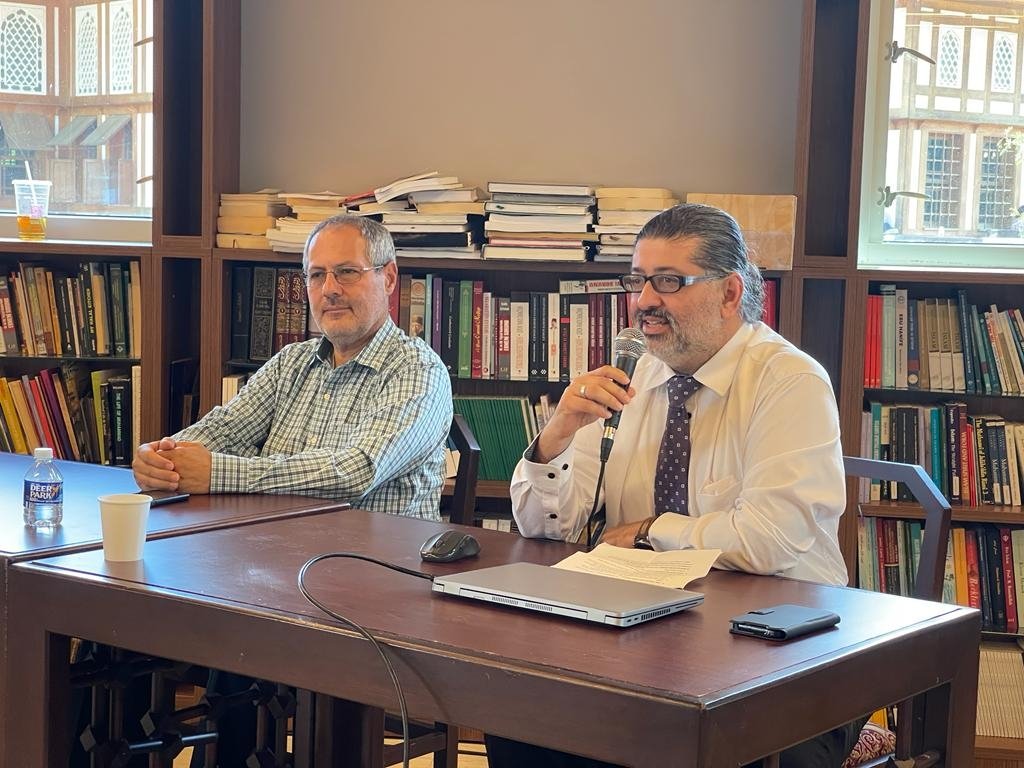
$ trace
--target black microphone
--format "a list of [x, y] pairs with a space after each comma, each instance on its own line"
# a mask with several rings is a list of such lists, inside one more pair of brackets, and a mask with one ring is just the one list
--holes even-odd
[[[623, 371], [631, 380], [638, 360], [647, 351], [645, 336], [638, 329], [626, 327], [615, 338], [612, 345], [613, 359], [613, 365]], [[612, 416], [606, 419], [601, 444], [600, 461], [604, 462], [608, 460], [621, 415], [621, 411], [614, 411]]]

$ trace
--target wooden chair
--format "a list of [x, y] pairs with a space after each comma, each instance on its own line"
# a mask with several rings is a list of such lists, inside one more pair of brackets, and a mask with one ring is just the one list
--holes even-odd
[[480, 447], [467, 422], [462, 415], [455, 413], [453, 417], [449, 435], [449, 439], [459, 453], [459, 464], [455, 480], [451, 505], [450, 522], [463, 525], [474, 525], [476, 489], [480, 458]]
[[[951, 509], [949, 503], [922, 467], [915, 465], [844, 456], [844, 466], [847, 476], [903, 482], [925, 513], [924, 533], [921, 546], [920, 560], [914, 586], [914, 597], [927, 600], [940, 601], [942, 597], [946, 555], [950, 531]], [[927, 696], [920, 696], [896, 704], [897, 720], [895, 756], [885, 756], [862, 763], [858, 768], [870, 768], [874, 766], [896, 765], [900, 768], [925, 768], [942, 762], [942, 755], [934, 749], [921, 753], [923, 738], [923, 713]]]

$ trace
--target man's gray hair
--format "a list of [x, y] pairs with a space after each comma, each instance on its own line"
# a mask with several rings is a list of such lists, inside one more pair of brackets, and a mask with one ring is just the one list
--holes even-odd
[[700, 204], [684, 203], [664, 211], [648, 221], [639, 234], [637, 240], [651, 239], [679, 240], [693, 237], [701, 242], [692, 260], [709, 273], [724, 275], [734, 272], [738, 274], [743, 284], [740, 313], [743, 320], [752, 323], [760, 321], [763, 313], [764, 281], [758, 267], [749, 261], [746, 245], [737, 222], [726, 212], [714, 207]]
[[309, 250], [311, 244], [316, 236], [325, 230], [346, 227], [354, 228], [360, 233], [366, 243], [366, 253], [371, 266], [378, 267], [396, 261], [396, 254], [394, 244], [390, 233], [383, 225], [372, 219], [366, 217], [347, 214], [339, 214], [317, 223], [310, 233], [304, 246], [302, 263], [304, 268], [308, 267]]

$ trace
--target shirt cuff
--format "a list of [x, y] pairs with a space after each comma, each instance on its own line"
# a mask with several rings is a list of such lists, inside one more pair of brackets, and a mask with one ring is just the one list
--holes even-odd
[[667, 512], [658, 516], [651, 525], [648, 532], [651, 545], [655, 551], [667, 551], [696, 548], [694, 537], [696, 526], [696, 519], [689, 516], [676, 513]]
[[247, 475], [249, 458], [219, 453], [212, 453], [210, 488], [210, 493], [245, 493], [248, 489]]
[[557, 493], [558, 488], [563, 484], [563, 478], [568, 477], [572, 467], [573, 453], [573, 448], [571, 444], [563, 453], [555, 457], [545, 464], [534, 461], [535, 448], [538, 439], [537, 437], [523, 453], [523, 471], [524, 477], [531, 485], [546, 493]]

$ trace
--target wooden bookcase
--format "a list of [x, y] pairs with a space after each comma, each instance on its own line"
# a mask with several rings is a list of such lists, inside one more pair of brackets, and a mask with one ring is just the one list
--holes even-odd
[[[845, 454], [860, 454], [861, 416], [869, 400], [935, 404], [956, 399], [967, 402], [971, 412], [996, 413], [1018, 421], [1024, 418], [1024, 398], [866, 389], [863, 380], [867, 295], [883, 283], [895, 283], [918, 296], [955, 296], [957, 288], [965, 287], [972, 302], [998, 303], [1001, 308], [1019, 306], [1024, 292], [1024, 275], [1000, 275], [997, 281], [987, 274], [858, 269], [857, 262], [860, 182], [868, 24], [870, 0], [805, 0], [800, 109], [798, 121], [796, 185], [799, 202], [797, 248], [790, 292], [782, 301], [784, 331], [829, 370], [839, 402]], [[1024, 767], [1024, 740], [977, 738], [975, 764], [987, 768]], [[840, 543], [854, 584], [857, 570], [857, 483], [852, 479], [848, 485], [849, 508], [841, 523]], [[1016, 524], [1024, 523], [1024, 509], [989, 505], [984, 507], [954, 507], [953, 521]], [[924, 515], [915, 503], [886, 502], [859, 506], [864, 515], [918, 520]]]

